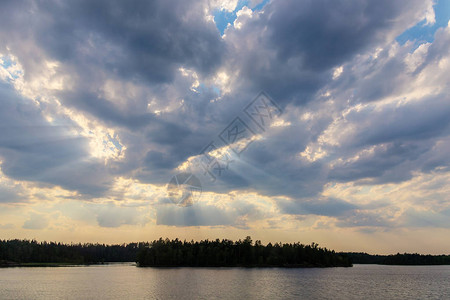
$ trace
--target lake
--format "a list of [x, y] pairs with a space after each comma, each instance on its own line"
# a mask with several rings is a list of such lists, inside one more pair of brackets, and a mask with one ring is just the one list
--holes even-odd
[[356, 265], [352, 268], [331, 268], [291, 269], [274, 268], [260, 269], [232, 268], [138, 268], [130, 263], [93, 266], [65, 267], [0, 268], [0, 299], [7, 299], [450, 299], [450, 266], [402, 266]]

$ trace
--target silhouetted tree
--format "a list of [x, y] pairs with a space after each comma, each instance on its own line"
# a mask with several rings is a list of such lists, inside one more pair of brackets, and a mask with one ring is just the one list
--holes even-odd
[[159, 267], [168, 266], [190, 266], [194, 267], [203, 266], [225, 266], [270, 267], [274, 266], [281, 267], [320, 267], [351, 266], [350, 260], [344, 255], [336, 253], [325, 248], [320, 248], [316, 243], [306, 246], [300, 243], [288, 244], [275, 243], [273, 246], [270, 242], [267, 246], [263, 246], [260, 241], [253, 242], [249, 235], [243, 240], [239, 240], [235, 242], [228, 240], [221, 240], [217, 239], [213, 241], [206, 240], [198, 242], [185, 242], [181, 243], [177, 239], [173, 241], [158, 239], [139, 249], [138, 258], [138, 262], [140, 266], [155, 266]]

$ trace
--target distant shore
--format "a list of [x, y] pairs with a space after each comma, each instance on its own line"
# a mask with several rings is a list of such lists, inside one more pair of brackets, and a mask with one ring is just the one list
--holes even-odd
[[29, 267], [79, 267], [94, 266], [105, 265], [124, 264], [137, 265], [136, 262], [132, 261], [128, 262], [115, 262], [93, 263], [84, 263], [86, 264], [71, 263], [49, 262], [50, 263], [35, 262], [19, 263], [8, 261], [0, 261], [0, 268], [4, 268]]
[[405, 265], [450, 265], [450, 255], [428, 255], [407, 253], [391, 255], [373, 255], [365, 253], [347, 252], [338, 252], [320, 247], [315, 243], [308, 245], [297, 243], [279, 243], [263, 245], [260, 241], [253, 241], [249, 236], [242, 240], [234, 241], [223, 239], [195, 241], [161, 239], [150, 242], [144, 242], [115, 245], [95, 244], [67, 244], [52, 242], [38, 242], [34, 240], [0, 240], [0, 268], [17, 267], [74, 267], [115, 263], [124, 263], [133, 262], [139, 267], [182, 267], [273, 268], [313, 268], [336, 267], [350, 267], [354, 264]]
[[402, 254], [398, 253], [394, 255], [373, 255], [365, 253], [347, 252], [348, 253], [341, 253], [345, 255], [355, 264], [368, 264], [391, 265], [413, 265], [417, 266], [424, 265], [450, 265], [450, 255], [444, 255], [446, 254], [438, 255], [426, 255], [414, 253], [406, 253]]
[[53, 263], [55, 262], [49, 263], [34, 262], [20, 263], [19, 263], [7, 261], [5, 262], [0, 262], [0, 268], [17, 267], [71, 267], [84, 266], [82, 265], [70, 263]]

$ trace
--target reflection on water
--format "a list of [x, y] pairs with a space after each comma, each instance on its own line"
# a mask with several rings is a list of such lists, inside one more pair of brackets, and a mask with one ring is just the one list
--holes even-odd
[[0, 299], [100, 299], [268, 299], [292, 299], [296, 298], [319, 299], [450, 299], [450, 266], [398, 266], [356, 265], [352, 268], [296, 269], [195, 268], [138, 268], [131, 264], [114, 264], [101, 266], [46, 268], [10, 268], [0, 269]]

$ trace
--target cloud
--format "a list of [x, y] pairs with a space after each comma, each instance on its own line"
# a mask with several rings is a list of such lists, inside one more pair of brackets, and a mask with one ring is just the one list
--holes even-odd
[[[189, 5], [185, 3], [175, 6], [165, 2], [150, 3], [135, 1], [125, 6], [119, 2], [98, 3], [80, 2], [72, 5], [56, 3], [55, 5], [35, 3], [33, 13], [11, 3], [9, 9], [17, 12], [14, 18], [5, 15], [5, 22], [16, 25], [6, 38], [9, 48], [27, 71], [26, 80], [41, 74], [34, 66], [40, 64], [21, 47], [26, 43], [33, 45], [41, 56], [58, 63], [57, 72], [69, 76], [72, 87], [50, 92], [62, 104], [114, 130], [127, 149], [121, 162], [112, 161], [110, 165], [117, 174], [136, 177], [143, 181], [162, 184], [170, 178], [172, 170], [194, 155], [226, 126], [259, 89], [265, 88], [281, 106], [291, 109], [298, 105], [324, 101], [315, 94], [331, 83], [334, 68], [348, 62], [356, 55], [390, 42], [394, 36], [423, 17], [426, 6], [420, 1], [408, 4], [406, 11], [400, 2], [387, 2], [376, 5], [372, 2], [344, 3], [277, 1], [266, 5], [262, 11], [252, 13], [239, 27], [230, 27], [222, 39], [215, 26], [202, 13], [203, 3]], [[263, 141], [255, 143], [243, 159], [245, 163], [238, 166], [222, 178], [223, 184], [216, 187], [217, 191], [252, 188], [268, 195], [288, 195], [292, 197], [311, 197], [320, 193], [327, 177], [327, 165], [321, 162], [310, 163], [298, 159], [298, 154], [325, 129], [331, 120], [330, 116], [316, 115], [313, 122], [299, 120], [299, 110], [283, 115], [292, 125], [267, 133]], [[44, 181], [99, 196], [105, 193], [110, 187], [107, 183], [111, 179], [108, 169], [93, 162], [86, 162], [87, 141], [83, 137], [64, 142], [73, 157], [60, 157], [67, 161], [84, 161], [76, 166], [80, 179], [70, 182], [66, 179], [67, 167], [52, 168]], [[232, 78], [231, 93], [217, 95], [209, 85], [215, 72], [223, 72]], [[7, 166], [14, 161], [9, 159], [4, 164], [5, 173], [18, 178], [33, 171], [26, 169], [15, 175], [16, 168]], [[190, 89], [197, 80], [205, 81], [204, 88], [199, 84], [196, 91]], [[35, 171], [42, 166], [29, 164]], [[101, 177], [101, 183], [89, 185]]]
[[40, 230], [45, 228], [49, 226], [49, 222], [46, 216], [42, 214], [34, 213], [30, 213], [29, 219], [25, 221], [25, 222], [22, 227], [22, 228], [27, 229]]
[[396, 224], [387, 218], [383, 215], [379, 215], [375, 213], [360, 212], [350, 215], [340, 219], [336, 224], [337, 227], [344, 227], [342, 228], [351, 227], [356, 227], [362, 230], [370, 230], [375, 227], [382, 228], [386, 229], [391, 228], [391, 229], [396, 227]]
[[421, 228], [425, 227], [440, 228], [450, 228], [450, 215], [448, 209], [440, 212], [438, 212], [427, 210], [419, 210], [411, 208], [402, 213], [400, 220], [403, 224], [402, 225], [406, 227]]
[[13, 224], [9, 223], [5, 224], [0, 224], [0, 229], [6, 230], [15, 228], [15, 226]]
[[180, 207], [173, 205], [168, 206], [161, 206], [157, 208], [157, 225], [180, 226], [228, 226], [234, 224], [234, 218], [230, 216], [223, 210], [213, 206], [201, 206]]
[[354, 213], [358, 206], [342, 200], [331, 198], [326, 199], [316, 199], [305, 201], [299, 202], [287, 201], [279, 202], [278, 204], [282, 212], [287, 214], [291, 214], [306, 215], [311, 214], [323, 216], [329, 216], [333, 217], [347, 215]]
[[[399, 44], [395, 38], [422, 20], [433, 23], [432, 1], [301, 1], [285, 0], [271, 1], [259, 10], [251, 10], [259, 1], [250, 1], [249, 8], [236, 1], [171, 1], [79, 1], [75, 3], [23, 1], [3, 1], [0, 10], [0, 159], [2, 172], [9, 181], [0, 182], [0, 201], [2, 205], [51, 198], [94, 201], [81, 207], [53, 207], [76, 221], [112, 228], [128, 225], [142, 226], [152, 221], [151, 213], [156, 212], [156, 225], [250, 228], [281, 222], [280, 229], [299, 221], [318, 227], [317, 219], [328, 227], [361, 229], [412, 226], [425, 227], [434, 216], [441, 221], [430, 224], [445, 228], [445, 187], [448, 183], [450, 134], [448, 85], [450, 32], [449, 26], [436, 30], [434, 40], [418, 46], [412, 41]], [[226, 146], [218, 136], [238, 116], [254, 131], [254, 142], [241, 154], [232, 156], [233, 161], [216, 181], [209, 181], [204, 170], [190, 164], [211, 141]], [[161, 191], [170, 179], [184, 168], [196, 171], [209, 198], [195, 207], [180, 208], [162, 203]], [[283, 110], [276, 123], [262, 131], [242, 110], [262, 90], [266, 91]], [[214, 9], [236, 13], [237, 18], [221, 35], [210, 15]], [[24, 227], [47, 227], [45, 216], [31, 215]], [[39, 190], [57, 188], [71, 192], [38, 198]], [[156, 205], [147, 213], [142, 203], [130, 205], [132, 196]], [[439, 177], [440, 181], [427, 184], [427, 176]], [[412, 195], [408, 192], [413, 184], [422, 188]], [[374, 194], [366, 195], [358, 190], [370, 187]], [[428, 209], [420, 206], [420, 200], [427, 201]], [[144, 187], [156, 192], [149, 197]], [[214, 201], [224, 196], [229, 202]]]
[[112, 203], [105, 205], [97, 206], [94, 211], [96, 212], [98, 225], [101, 227], [113, 227], [111, 228], [119, 227], [123, 225], [145, 225], [149, 220], [143, 213], [141, 209], [134, 207], [121, 206], [117, 206]]
[[44, 117], [39, 109], [35, 106], [31, 100], [21, 96], [8, 84], [0, 82], [0, 127], [2, 131], [0, 138], [0, 156], [2, 160], [1, 168], [4, 174], [15, 179], [54, 184], [72, 190], [79, 190], [82, 194], [93, 195], [98, 195], [107, 190], [109, 186], [104, 180], [109, 177], [107, 172], [100, 162], [90, 158], [88, 151], [88, 140], [72, 132], [75, 125], [70, 122], [61, 126], [51, 124]]
[[292, 102], [300, 105], [312, 101], [316, 92], [332, 79], [333, 68], [341, 65], [356, 55], [364, 52], [372, 47], [380, 47], [388, 43], [398, 34], [424, 17], [424, 10], [428, 4], [421, 1], [406, 2], [400, 1], [384, 1], [380, 2], [368, 1], [349, 2], [345, 1], [295, 1], [284, 0], [268, 3], [262, 12], [254, 17], [238, 30], [231, 28], [226, 31], [226, 41], [232, 45], [235, 51], [230, 59], [230, 71], [239, 70], [240, 78], [235, 88], [242, 89], [253, 89], [253, 94], [263, 88], [283, 105]]
[[181, 207], [163, 199], [155, 206], [156, 220], [157, 225], [163, 225], [180, 227], [185, 226], [224, 227], [232, 227], [242, 229], [249, 229], [252, 224], [255, 224], [273, 216], [273, 212], [275, 208], [270, 198], [265, 197], [261, 197], [256, 194], [246, 193], [248, 194], [237, 194], [233, 192], [226, 194], [220, 194], [208, 192], [204, 192], [199, 199], [196, 200], [193, 206]]
[[70, 4], [55, 1], [43, 3], [27, 1], [20, 3], [7, 2], [2, 15], [2, 23], [11, 35], [7, 41], [15, 40], [16, 44], [11, 42], [8, 46], [14, 51], [21, 52], [16, 48], [20, 43], [27, 42], [36, 43], [48, 56], [78, 68], [90, 67], [93, 72], [97, 66], [120, 77], [155, 82], [171, 81], [179, 65], [193, 67], [198, 71], [208, 73], [218, 65], [224, 48], [217, 30], [211, 22], [207, 22], [202, 13], [202, 3], [182, 1], [132, 1], [125, 4], [121, 1], [105, 1], [93, 3], [88, 0]]
[[25, 190], [21, 184], [18, 184], [10, 180], [4, 180], [1, 175], [0, 180], [0, 203], [13, 203], [24, 202], [28, 201], [26, 193], [27, 194]]

